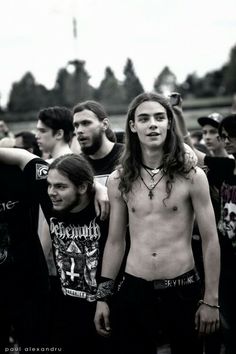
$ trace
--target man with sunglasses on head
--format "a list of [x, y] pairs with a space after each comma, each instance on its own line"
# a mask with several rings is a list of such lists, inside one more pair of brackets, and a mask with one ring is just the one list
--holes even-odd
[[[219, 297], [221, 309], [221, 323], [224, 340], [226, 347], [226, 353], [231, 354], [236, 353], [236, 340], [235, 336], [236, 330], [236, 266], [236, 223], [235, 219], [236, 207], [236, 169], [235, 165], [236, 151], [236, 113], [226, 116], [221, 122], [218, 129], [220, 138], [224, 142], [224, 146], [228, 154], [233, 156], [233, 159], [229, 158], [207, 156], [199, 151], [195, 150], [198, 160], [199, 165], [206, 166], [213, 178], [210, 182], [211, 185], [215, 185], [219, 190], [220, 206], [220, 213], [218, 225], [219, 237], [221, 248], [221, 273], [219, 291]], [[187, 131], [181, 108], [179, 107], [174, 109], [178, 120], [180, 129], [184, 137], [186, 143], [193, 147], [189, 138], [190, 134]]]

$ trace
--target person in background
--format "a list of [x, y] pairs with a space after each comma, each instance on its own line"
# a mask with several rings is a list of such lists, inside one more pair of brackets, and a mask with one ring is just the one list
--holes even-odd
[[14, 134], [11, 132], [10, 132], [6, 123], [4, 120], [0, 120], [0, 139], [5, 138], [14, 138]]
[[219, 125], [223, 118], [222, 114], [216, 113], [212, 113], [207, 116], [205, 116], [198, 118], [198, 122], [202, 128], [202, 134], [203, 140], [211, 155], [213, 156], [224, 157], [228, 157], [228, 155], [224, 147], [224, 143], [221, 139], [219, 135], [218, 130]]
[[[218, 329], [219, 323], [218, 288], [220, 253], [213, 209], [210, 199], [208, 184], [205, 174], [200, 168], [187, 167], [185, 149], [177, 133], [173, 112], [168, 100], [164, 97], [155, 93], [143, 93], [133, 100], [128, 111], [126, 125], [126, 144], [120, 167], [110, 175], [108, 182], [108, 192], [111, 205], [109, 234], [104, 251], [101, 281], [98, 288], [95, 322], [98, 333], [104, 336], [109, 336], [112, 330], [117, 340], [113, 353], [126, 354], [149, 354], [156, 353], [157, 341], [157, 329], [160, 325], [164, 327], [169, 336], [172, 352], [176, 354], [202, 353], [202, 347], [198, 336], [212, 333]], [[195, 214], [200, 227], [203, 243], [204, 267], [206, 279], [204, 293], [201, 293], [198, 273], [195, 268], [191, 245], [192, 229]], [[125, 245], [125, 233], [127, 222], [129, 225], [131, 242], [126, 264], [124, 280], [114, 299], [114, 306], [109, 306], [117, 275], [124, 255]]]
[[[39, 112], [37, 126], [37, 133], [36, 135], [39, 146], [41, 150], [48, 153], [51, 157], [46, 161], [50, 164], [58, 157], [68, 154], [72, 154], [72, 149], [75, 144], [71, 147], [71, 141], [74, 134], [74, 130], [72, 112], [65, 107], [60, 107], [56, 106], [43, 109]], [[47, 243], [47, 253], [45, 254], [47, 261], [49, 271], [51, 286], [51, 309], [53, 313], [51, 327], [54, 329], [57, 323], [58, 317], [56, 312], [58, 308], [58, 302], [60, 302], [60, 284], [54, 259], [53, 254], [50, 235], [48, 225], [41, 212], [40, 211], [39, 222], [39, 236], [43, 246]]]
[[[218, 131], [219, 125], [223, 118], [221, 114], [215, 112], [208, 115], [198, 118], [198, 122], [202, 129], [202, 134], [204, 145], [206, 148], [206, 150], [202, 149], [201, 146], [193, 144], [195, 148], [209, 156], [228, 157], [228, 155], [224, 147], [224, 143], [220, 137]], [[192, 244], [196, 262], [202, 281], [204, 287], [204, 279], [202, 258], [200, 233], [197, 225], [195, 223], [193, 233], [193, 239]], [[214, 184], [214, 180], [217, 178], [211, 172], [206, 170], [207, 177], [210, 187], [210, 193], [213, 206], [217, 224], [220, 217], [220, 206], [219, 191]], [[222, 345], [222, 339], [221, 333], [216, 333], [211, 336], [206, 338], [205, 343], [205, 354], [220, 354]]]
[[7, 137], [5, 137], [1, 139], [0, 142], [0, 147], [9, 147], [13, 148], [15, 145], [15, 140], [14, 136], [13, 138]]
[[[54, 157], [55, 158], [64, 154], [67, 154], [72, 152], [69, 145], [71, 141], [74, 132], [73, 121], [72, 115], [70, 110], [65, 107], [60, 107], [57, 106], [45, 108], [39, 111], [38, 117], [36, 138], [39, 146], [40, 150], [49, 154], [53, 161]], [[50, 159], [48, 161], [50, 164]]]
[[49, 283], [47, 266], [40, 242], [37, 232], [38, 206], [40, 202], [44, 211], [46, 200], [50, 202], [49, 197], [41, 194], [41, 190], [46, 187], [47, 163], [36, 156], [23, 170], [16, 166], [11, 166], [6, 160], [4, 163], [4, 156], [8, 156], [8, 153], [15, 157], [20, 149], [8, 148], [0, 148], [0, 183], [1, 187], [0, 198], [0, 279], [1, 283], [0, 300], [1, 311], [0, 332], [0, 352], [2, 353], [13, 350], [9, 348], [9, 337], [13, 332], [13, 336], [18, 346], [23, 352], [25, 348], [34, 347], [43, 348], [49, 346]]
[[[233, 217], [236, 210], [236, 203], [235, 199], [236, 191], [235, 165], [236, 151], [236, 114], [230, 114], [221, 121], [218, 129], [219, 135], [224, 144], [226, 151], [235, 158], [208, 156], [195, 149], [195, 152], [198, 158], [198, 162], [200, 166], [206, 166], [213, 178], [209, 180], [211, 187], [217, 187], [219, 194], [218, 193], [220, 207], [218, 221], [218, 231], [221, 249], [221, 271], [219, 289], [219, 300], [221, 308], [220, 314], [221, 316], [221, 327], [227, 354], [232, 354], [236, 352], [236, 340], [235, 336], [236, 330], [236, 308], [235, 304], [236, 290], [236, 242], [235, 244], [236, 234], [235, 221]], [[176, 115], [180, 130], [186, 142], [193, 148], [187, 129], [183, 113], [180, 106]]]
[[39, 148], [35, 134], [29, 131], [23, 131], [15, 134], [15, 147], [17, 148], [21, 148], [25, 149], [34, 154], [40, 157], [42, 157], [42, 153]]
[[123, 150], [123, 144], [121, 144], [110, 140], [115, 140], [114, 134], [111, 134], [112, 132], [109, 126], [109, 121], [108, 116], [101, 104], [95, 101], [86, 101], [76, 105], [73, 109], [73, 122], [77, 138], [80, 144], [83, 156], [88, 160], [94, 171], [96, 177], [105, 184], [109, 175], [115, 168]]
[[[39, 111], [38, 117], [36, 138], [39, 148], [44, 153], [46, 153], [51, 157], [46, 160], [49, 164], [56, 158], [65, 154], [72, 153], [70, 145], [74, 130], [72, 114], [70, 110], [65, 107], [56, 106], [45, 108]], [[56, 301], [57, 295], [60, 291], [60, 285], [57, 277], [57, 273], [54, 261], [52, 249], [46, 256], [48, 266], [51, 284], [52, 302], [52, 308]], [[48, 242], [50, 239], [48, 226], [41, 210], [39, 211], [39, 236], [42, 243]]]

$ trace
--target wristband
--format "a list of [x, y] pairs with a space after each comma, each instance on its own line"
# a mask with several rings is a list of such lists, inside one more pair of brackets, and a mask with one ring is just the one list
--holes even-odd
[[203, 304], [209, 307], [218, 309], [221, 307], [218, 305], [213, 305], [208, 303], [203, 300], [199, 300], [199, 305], [202, 305]]
[[98, 286], [96, 297], [96, 300], [99, 301], [103, 301], [107, 302], [112, 295], [114, 294], [115, 286], [115, 282], [114, 280], [109, 278], [101, 277], [101, 281], [102, 281]]

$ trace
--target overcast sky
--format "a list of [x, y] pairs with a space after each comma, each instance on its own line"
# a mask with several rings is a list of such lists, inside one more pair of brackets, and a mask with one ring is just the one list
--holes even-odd
[[[188, 73], [196, 72], [200, 76], [211, 70], [218, 69], [228, 60], [230, 50], [236, 43], [236, 31], [235, 0], [214, 1], [214, 0], [60, 0], [0, 0], [0, 41], [1, 45], [0, 64], [0, 83], [1, 103], [5, 105], [12, 83], [19, 80], [27, 71], [31, 71], [38, 82], [51, 89], [54, 85], [57, 73], [59, 68], [65, 67], [68, 61], [75, 58], [86, 60], [86, 69], [91, 76], [90, 83], [96, 88], [104, 76], [105, 67], [110, 65], [118, 79], [123, 80], [123, 68], [128, 57], [132, 59], [137, 74], [146, 90], [152, 90], [154, 80], [166, 64], [176, 74], [178, 82], [182, 82]], [[77, 22], [77, 41], [73, 37], [73, 16]]]

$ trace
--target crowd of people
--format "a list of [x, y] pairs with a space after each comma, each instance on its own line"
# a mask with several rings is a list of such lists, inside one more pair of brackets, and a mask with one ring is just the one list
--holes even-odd
[[172, 354], [236, 353], [236, 311], [235, 306], [236, 284], [235, 267], [236, 231], [236, 210], [234, 198], [236, 142], [236, 114], [232, 113], [225, 117], [215, 112], [198, 119], [200, 131], [194, 134], [187, 131], [181, 99], [174, 104], [161, 94], [145, 92], [134, 98], [128, 109], [123, 143], [118, 142], [111, 128], [108, 116], [103, 106], [97, 101], [80, 102], [72, 110], [58, 106], [39, 110], [35, 133], [27, 131], [11, 134], [4, 121], [0, 122], [1, 137], [0, 146], [1, 191], [0, 196], [0, 272], [2, 287], [0, 294], [1, 313], [0, 334], [0, 351], [11, 351], [13, 339], [16, 351], [28, 351], [31, 347], [38, 351], [52, 350], [67, 353], [157, 354], [161, 343], [167, 343]]

